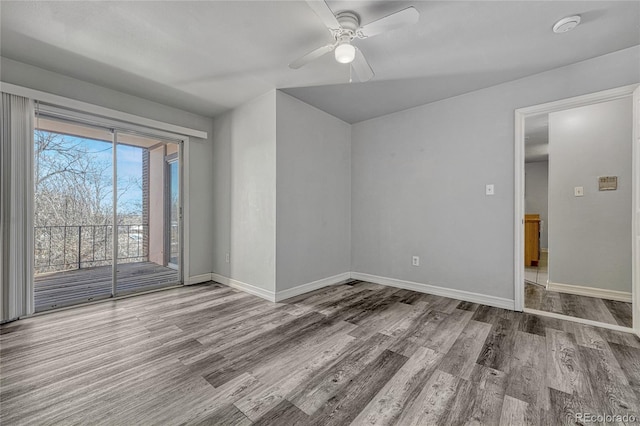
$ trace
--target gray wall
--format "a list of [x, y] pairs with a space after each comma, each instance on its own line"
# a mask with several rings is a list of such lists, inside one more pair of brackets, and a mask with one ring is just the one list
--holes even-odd
[[[276, 92], [271, 91], [215, 119], [214, 124], [214, 185], [212, 189], [215, 197], [213, 222], [215, 247], [213, 251], [214, 272], [269, 291], [275, 291], [276, 229]], [[226, 253], [230, 253], [230, 264], [225, 261]]]
[[211, 167], [213, 175], [211, 189], [213, 196], [213, 209], [210, 218], [212, 225], [212, 240], [213, 250], [210, 254], [212, 261], [212, 272], [227, 277], [231, 277], [231, 263], [226, 261], [226, 253], [231, 254], [231, 182], [232, 160], [231, 156], [233, 115], [233, 110], [217, 117], [213, 121], [213, 159]]
[[[632, 98], [627, 98], [554, 113], [549, 116], [550, 155], [549, 160], [549, 209], [550, 225], [549, 278], [552, 282], [631, 292], [632, 262], [631, 250], [632, 236]], [[614, 191], [598, 191], [598, 176], [618, 176], [618, 189]], [[584, 197], [574, 197], [574, 189], [577, 185], [584, 188]]]
[[208, 184], [204, 184], [212, 181], [211, 162], [213, 150], [212, 141], [212, 123], [211, 119], [92, 84], [5, 58], [0, 58], [1, 78], [4, 82], [43, 91], [124, 112], [164, 122], [205, 131], [210, 135], [208, 140], [190, 138], [188, 153], [190, 166], [188, 171], [191, 185], [189, 189], [190, 201], [190, 244], [189, 275], [194, 276], [211, 272], [212, 228], [210, 214], [212, 210], [213, 195]]
[[283, 290], [350, 271], [350, 199], [351, 195], [350, 174], [350, 125], [326, 113], [281, 92], [277, 92], [277, 238], [277, 291]]
[[525, 163], [525, 214], [539, 214], [542, 221], [542, 229], [540, 235], [540, 248], [548, 248], [548, 185], [549, 161], [540, 161], [542, 162]]
[[[507, 83], [353, 125], [352, 130], [352, 270], [377, 275], [513, 299], [514, 293], [513, 271], [514, 109], [640, 82], [640, 46], [632, 48]], [[495, 183], [495, 196], [484, 196], [484, 185]], [[411, 255], [421, 256], [421, 267], [411, 266]]]

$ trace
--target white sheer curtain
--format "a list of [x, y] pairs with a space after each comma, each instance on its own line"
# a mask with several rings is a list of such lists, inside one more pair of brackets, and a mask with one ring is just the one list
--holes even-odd
[[0, 322], [6, 322], [33, 313], [34, 309], [33, 294], [33, 190], [34, 108], [33, 101], [23, 97], [3, 93], [0, 108], [0, 275], [1, 282]]

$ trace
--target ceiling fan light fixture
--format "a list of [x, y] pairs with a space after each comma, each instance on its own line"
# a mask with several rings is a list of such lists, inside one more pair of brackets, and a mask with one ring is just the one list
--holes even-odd
[[337, 62], [345, 64], [351, 63], [355, 58], [355, 47], [349, 43], [345, 42], [338, 45], [335, 50], [335, 58]]

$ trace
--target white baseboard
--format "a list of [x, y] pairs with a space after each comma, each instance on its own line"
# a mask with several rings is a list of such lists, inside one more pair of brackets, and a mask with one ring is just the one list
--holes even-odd
[[447, 288], [425, 284], [378, 276], [363, 273], [351, 272], [351, 278], [354, 279], [371, 282], [378, 284], [399, 288], [461, 300], [510, 310], [514, 310], [515, 306], [514, 300], [465, 291]]
[[339, 274], [329, 277], [301, 285], [282, 291], [276, 292], [275, 297], [275, 301], [279, 302], [296, 296], [322, 288], [328, 286], [336, 284], [351, 278], [351, 272], [347, 272], [345, 273]]
[[190, 285], [197, 284], [205, 282], [210, 281], [212, 280], [211, 275], [213, 274], [209, 273], [205, 273], [207, 274], [203, 274], [189, 277], [186, 281], [184, 285]]
[[331, 285], [337, 284], [350, 278], [398, 288], [416, 291], [495, 307], [511, 310], [515, 307], [514, 300], [465, 291], [390, 278], [355, 272], [347, 272], [298, 286], [278, 292], [273, 292], [236, 280], [215, 273], [211, 273], [211, 280], [221, 283], [257, 296], [272, 302], [277, 302]]
[[220, 275], [212, 273], [210, 278], [214, 281], [245, 292], [262, 298], [272, 302], [276, 302], [276, 296], [275, 292], [272, 292], [256, 286], [233, 279]]
[[553, 291], [578, 295], [618, 301], [632, 303], [632, 295], [630, 292], [626, 292], [604, 289], [559, 283], [549, 281], [547, 288], [548, 290]]

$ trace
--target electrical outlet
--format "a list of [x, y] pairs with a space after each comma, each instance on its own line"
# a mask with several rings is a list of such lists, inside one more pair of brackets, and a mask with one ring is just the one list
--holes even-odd
[[494, 184], [487, 184], [486, 186], [485, 193], [487, 196], [491, 196], [495, 194], [494, 189]]
[[580, 197], [584, 196], [584, 190], [582, 186], [578, 187], [574, 187], [574, 196], [576, 197]]
[[415, 266], [419, 266], [420, 262], [419, 256], [413, 256], [412, 259], [412, 265]]
[[231, 254], [227, 253], [225, 255], [225, 262], [228, 263], [230, 262], [230, 255]]

